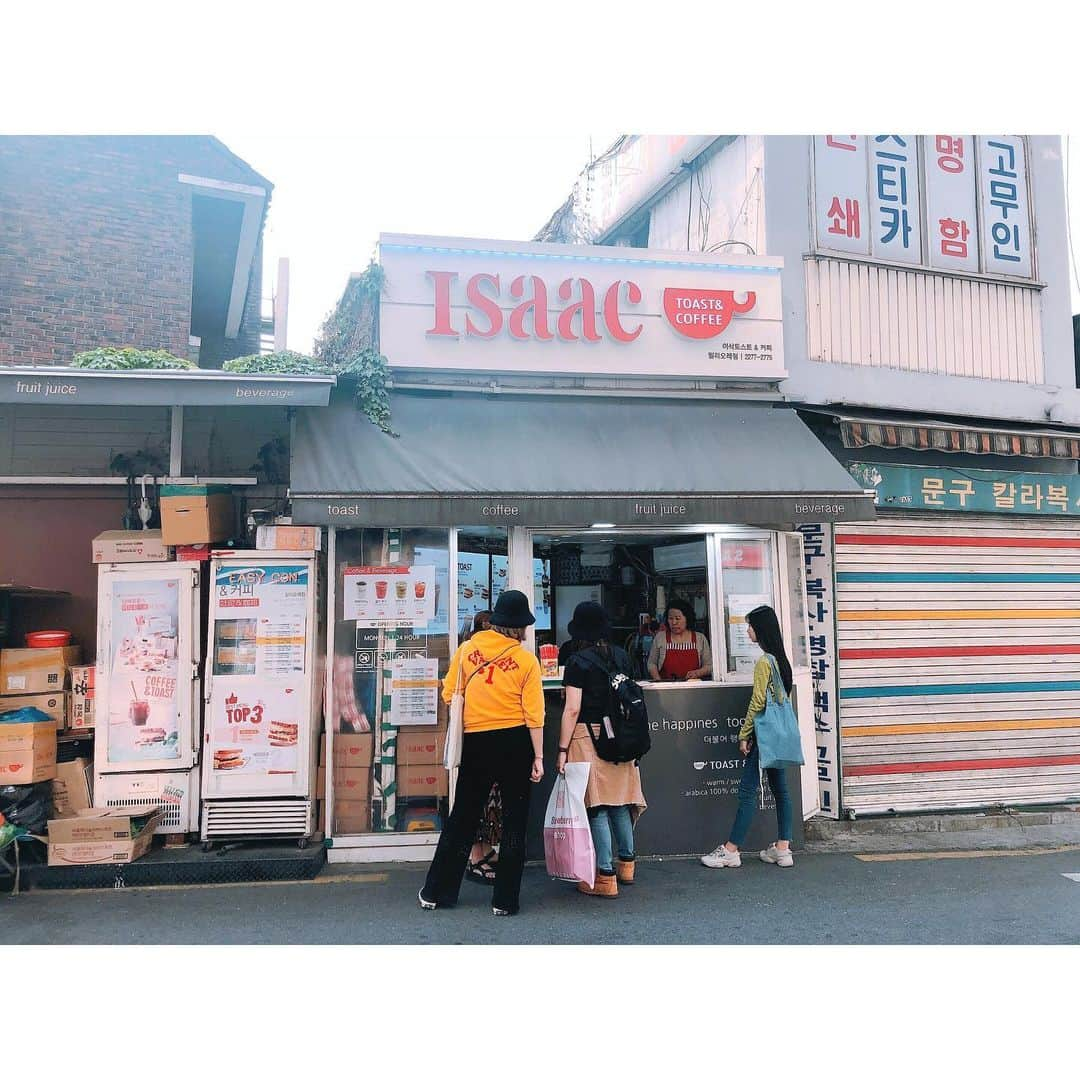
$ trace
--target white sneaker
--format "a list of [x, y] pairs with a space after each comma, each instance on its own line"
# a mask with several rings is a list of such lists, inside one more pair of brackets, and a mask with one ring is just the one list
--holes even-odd
[[724, 845], [720, 845], [712, 852], [701, 857], [702, 864], [711, 868], [737, 868], [741, 866], [741, 857], [739, 851], [731, 852]]
[[790, 849], [780, 851], [774, 844], [769, 846], [766, 850], [761, 851], [759, 857], [764, 862], [777, 865], [779, 867], [793, 867], [793, 856]]

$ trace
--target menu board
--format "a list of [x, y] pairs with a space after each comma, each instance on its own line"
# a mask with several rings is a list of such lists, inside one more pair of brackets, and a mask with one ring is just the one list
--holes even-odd
[[309, 588], [309, 566], [302, 564], [230, 564], [218, 565], [214, 583], [214, 626], [213, 659], [215, 676], [254, 675], [272, 677], [284, 677], [305, 672], [307, 636], [307, 596]]
[[435, 725], [437, 721], [438, 695], [440, 684], [438, 673], [438, 660], [420, 657], [399, 658], [392, 662], [391, 713], [388, 723], [393, 726], [422, 725]]
[[756, 662], [762, 654], [762, 649], [748, 637], [748, 625], [745, 616], [756, 607], [770, 603], [771, 596], [747, 594], [743, 595], [734, 594], [727, 597], [728, 649], [730, 659], [734, 662], [734, 672], [753, 671]]
[[[536, 619], [534, 630], [539, 631], [550, 630], [552, 611], [549, 561], [534, 557], [533, 564], [533, 613]], [[492, 600], [497, 601], [499, 595], [507, 588], [509, 560], [507, 556], [496, 555], [492, 557], [492, 573], [493, 577]]]
[[108, 707], [108, 760], [112, 763], [180, 758], [177, 698], [178, 657], [179, 581], [174, 580], [115, 580], [112, 587], [111, 633], [112, 637], [112, 666]]
[[435, 567], [431, 565], [396, 566], [378, 567], [347, 567], [343, 573], [343, 615], [346, 620], [355, 620], [358, 627], [385, 629], [409, 628], [426, 629], [435, 617], [436, 586]]

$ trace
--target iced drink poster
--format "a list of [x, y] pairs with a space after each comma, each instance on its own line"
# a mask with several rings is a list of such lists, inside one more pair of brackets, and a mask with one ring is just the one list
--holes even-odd
[[108, 706], [108, 755], [110, 763], [177, 759], [181, 755], [177, 709], [179, 584], [176, 580], [117, 581], [113, 582], [111, 619], [112, 665]]
[[412, 628], [425, 630], [435, 617], [435, 567], [430, 565], [404, 566], [395, 565], [382, 567], [347, 567], [343, 572], [343, 617], [347, 620], [355, 620], [358, 627], [385, 629]]

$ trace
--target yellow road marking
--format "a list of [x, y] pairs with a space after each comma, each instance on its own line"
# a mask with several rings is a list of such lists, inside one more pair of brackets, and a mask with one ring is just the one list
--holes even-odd
[[932, 860], [937, 859], [963, 859], [993, 857], [1042, 855], [1075, 851], [1080, 850], [1080, 845], [1066, 845], [1057, 847], [1003, 850], [918, 852], [906, 852], [871, 854], [858, 854], [854, 856], [857, 860], [871, 862]]
[[358, 874], [339, 874], [299, 880], [195, 883], [189, 884], [127, 885], [117, 889], [107, 885], [93, 888], [51, 889], [36, 889], [37, 892], [50, 892], [68, 894], [98, 893], [112, 891], [122, 892], [149, 891], [179, 891], [193, 889], [249, 888], [260, 887], [354, 883], [383, 884], [389, 879], [387, 873], [360, 873]]

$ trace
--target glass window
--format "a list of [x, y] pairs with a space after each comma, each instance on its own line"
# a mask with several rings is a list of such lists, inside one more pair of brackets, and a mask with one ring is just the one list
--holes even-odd
[[790, 659], [794, 667], [809, 667], [810, 661], [807, 625], [807, 604], [803, 542], [800, 534], [786, 534], [783, 539], [786, 557], [787, 597], [791, 626], [789, 648]]
[[721, 543], [721, 567], [723, 587], [723, 602], [729, 672], [751, 672], [762, 651], [748, 638], [746, 615], [759, 605], [774, 605], [775, 599], [772, 538], [748, 539], [724, 539]]
[[448, 715], [439, 690], [451, 656], [449, 531], [445, 529], [338, 529], [336, 536], [336, 588], [331, 721], [334, 727], [333, 834], [341, 836], [372, 832], [438, 831], [448, 810], [449, 778], [441, 763]]

